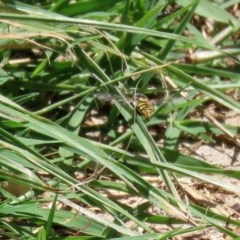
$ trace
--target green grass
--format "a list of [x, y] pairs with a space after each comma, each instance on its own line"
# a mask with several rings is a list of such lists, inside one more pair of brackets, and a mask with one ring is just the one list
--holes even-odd
[[[114, 1], [80, 0], [73, 3], [64, 0], [56, 1], [33, 1], [29, 5], [15, 1], [4, 1], [0, 2], [1, 52], [0, 138], [1, 186], [0, 221], [1, 237], [12, 239], [143, 239], [168, 239], [186, 234], [193, 236], [200, 232], [204, 235], [211, 227], [234, 238], [238, 236], [234, 231], [240, 222], [228, 215], [216, 211], [215, 202], [205, 199], [213, 207], [191, 197], [181, 180], [186, 177], [194, 181], [230, 194], [240, 194], [240, 187], [222, 179], [227, 176], [233, 182], [240, 179], [240, 171], [228, 170], [181, 152], [179, 145], [188, 137], [194, 142], [202, 141], [212, 146], [219, 146], [220, 137], [228, 135], [229, 142], [238, 146], [239, 127], [207, 120], [205, 112], [212, 103], [223, 111], [229, 110], [240, 113], [240, 104], [234, 97], [239, 87], [239, 41], [237, 37], [239, 30], [239, 23], [231, 10], [238, 1], [191, 1], [191, 5], [182, 0], [172, 5], [167, 1]], [[151, 100], [164, 99], [156, 104], [156, 113], [148, 120], [137, 114], [128, 97], [136, 92], [146, 94]], [[93, 96], [98, 93], [110, 94], [122, 99], [111, 104], [103, 104]], [[172, 7], [172, 13], [159, 18], [159, 13]], [[205, 29], [210, 15], [213, 29]], [[204, 29], [208, 39], [202, 34]], [[199, 197], [203, 192], [199, 188]]]

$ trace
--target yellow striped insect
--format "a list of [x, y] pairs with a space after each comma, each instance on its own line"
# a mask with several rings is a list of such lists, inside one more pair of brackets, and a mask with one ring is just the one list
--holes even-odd
[[[154, 107], [152, 103], [148, 98], [148, 97], [143, 94], [139, 93], [136, 93], [132, 99], [131, 101], [136, 110], [139, 114], [147, 119], [151, 118], [155, 111]], [[121, 97], [117, 96], [114, 96], [110, 94], [99, 93], [94, 95], [98, 100], [103, 101], [110, 101], [114, 100], [114, 99], [118, 101], [122, 101]]]
[[136, 93], [133, 98], [133, 104], [139, 114], [143, 116], [147, 119], [151, 118], [155, 111], [154, 107], [152, 103], [149, 99], [148, 97], [143, 94], [139, 93]]

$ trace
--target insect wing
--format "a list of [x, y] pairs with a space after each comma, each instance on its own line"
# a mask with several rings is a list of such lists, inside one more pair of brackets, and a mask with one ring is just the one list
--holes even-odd
[[95, 98], [100, 101], [105, 102], [109, 102], [115, 100], [119, 101], [123, 101], [123, 99], [122, 99], [118, 96], [113, 95], [106, 93], [96, 93], [98, 94], [94, 94], [94, 98]]

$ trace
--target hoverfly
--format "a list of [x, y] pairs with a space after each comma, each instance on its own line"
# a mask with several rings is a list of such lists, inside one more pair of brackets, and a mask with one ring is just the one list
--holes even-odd
[[159, 20], [165, 17], [170, 15], [172, 13], [170, 11], [166, 10], [164, 11], [163, 11], [157, 15], [157, 20]]
[[146, 95], [140, 93], [136, 93], [133, 98], [133, 104], [139, 114], [143, 116], [147, 119], [151, 118], [155, 111], [155, 109], [152, 103]]
[[[139, 114], [147, 119], [151, 118], [155, 111], [154, 107], [152, 103], [146, 95], [140, 93], [136, 93], [130, 101], [132, 103], [136, 110]], [[120, 98], [122, 97], [116, 96], [114, 96], [110, 94], [106, 94], [98, 93], [100, 94], [95, 94], [94, 97], [96, 98], [100, 101], [110, 101], [114, 100], [114, 99], [119, 101], [124, 100]]]

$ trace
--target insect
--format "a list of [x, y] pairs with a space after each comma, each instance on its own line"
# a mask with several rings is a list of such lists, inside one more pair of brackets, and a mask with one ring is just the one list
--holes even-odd
[[163, 11], [157, 15], [157, 20], [159, 20], [167, 16], [171, 15], [171, 11], [170, 13], [168, 10], [164, 10], [166, 11]]
[[135, 107], [138, 113], [143, 116], [147, 119], [151, 118], [155, 111], [154, 107], [152, 103], [149, 99], [148, 97], [143, 94], [139, 93], [136, 93], [133, 98], [133, 104]]
[[[140, 93], [136, 93], [131, 100], [130, 100], [133, 105], [139, 114], [146, 118], [147, 119], [151, 118], [155, 111], [154, 107], [152, 103], [146, 95]], [[110, 94], [99, 93], [94, 95], [95, 97], [96, 98], [101, 101], [111, 101], [115, 99], [115, 100], [122, 101], [121, 97], [117, 96], [114, 96]]]

